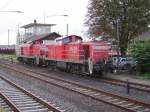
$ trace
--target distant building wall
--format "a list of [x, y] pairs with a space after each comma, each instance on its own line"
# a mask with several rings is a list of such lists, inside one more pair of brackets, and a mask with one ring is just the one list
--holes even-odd
[[137, 37], [136, 40], [150, 40], [150, 30], [146, 32], [144, 32]]

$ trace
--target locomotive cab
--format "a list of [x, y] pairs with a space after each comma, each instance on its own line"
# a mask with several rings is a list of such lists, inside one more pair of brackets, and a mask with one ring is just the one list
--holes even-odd
[[89, 53], [90, 46], [88, 45], [83, 45], [83, 54], [84, 52], [83, 56], [84, 54], [84, 59], [87, 60], [90, 56], [90, 51]]
[[93, 74], [93, 63], [91, 55], [90, 57], [91, 47], [90, 49], [91, 46], [87, 44], [88, 45], [84, 44], [86, 45], [83, 45], [83, 54], [85, 62], [85, 72], [87, 72], [89, 74]]
[[107, 43], [107, 42], [102, 41], [100, 42], [91, 41], [89, 42], [84, 42], [83, 45], [84, 56], [86, 61], [86, 72], [87, 70], [90, 74], [95, 73], [99, 73], [103, 71], [104, 70], [103, 66], [105, 62], [109, 56], [109, 47]]

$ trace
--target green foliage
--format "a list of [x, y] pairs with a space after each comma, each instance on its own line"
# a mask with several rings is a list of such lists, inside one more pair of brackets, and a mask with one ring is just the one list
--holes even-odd
[[128, 42], [134, 38], [140, 33], [147, 30], [148, 23], [149, 25], [150, 23], [150, 0], [90, 0], [88, 7], [87, 19], [86, 20], [85, 24], [89, 27], [88, 32], [91, 36], [95, 36], [99, 35], [103, 32], [104, 32], [110, 35], [110, 37], [116, 38], [117, 36], [117, 22], [119, 19], [119, 40], [121, 52], [123, 54], [125, 54], [126, 51], [128, 46]]
[[150, 80], [150, 72], [148, 72], [144, 74], [145, 79], [146, 78], [149, 78]]
[[136, 59], [137, 63], [138, 69], [141, 73], [145, 73], [150, 71], [150, 41], [141, 41], [137, 42], [133, 45], [132, 50], [133, 51], [131, 51], [134, 58]]
[[0, 112], [8, 112], [6, 110], [0, 107]]
[[9, 60], [13, 59], [15, 62], [16, 58], [16, 55], [14, 54], [0, 54], [0, 59], [5, 60]]

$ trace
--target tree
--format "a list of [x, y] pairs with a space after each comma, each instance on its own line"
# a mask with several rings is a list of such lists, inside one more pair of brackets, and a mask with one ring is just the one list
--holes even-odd
[[143, 32], [147, 30], [148, 30], [148, 26], [150, 22], [150, 0], [90, 0], [88, 7], [87, 18], [85, 24], [86, 25], [88, 26], [88, 33], [92, 36], [97, 36], [104, 32], [110, 35], [110, 37], [115, 38], [117, 38], [117, 30], [118, 28], [119, 39], [116, 39], [119, 41], [119, 45], [121, 52], [121, 54], [125, 55], [128, 45], [128, 43], [138, 35]]
[[150, 71], [150, 41], [138, 41], [140, 42], [135, 42], [137, 43], [133, 44], [132, 49], [132, 54], [135, 59], [136, 59], [137, 63], [138, 70], [142, 73], [145, 73]]

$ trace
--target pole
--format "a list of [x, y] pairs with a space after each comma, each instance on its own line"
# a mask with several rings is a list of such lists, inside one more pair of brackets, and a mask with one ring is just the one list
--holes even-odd
[[120, 39], [120, 35], [119, 31], [120, 27], [120, 22], [118, 18], [117, 20], [117, 45], [118, 43], [117, 47], [118, 45], [117, 50], [117, 56], [118, 54], [117, 59], [117, 69], [119, 69], [119, 46], [120, 42], [119, 44]]
[[[65, 14], [63, 15], [50, 15], [46, 16], [47, 17], [51, 17], [60, 16], [67, 17], [69, 16]], [[67, 23], [66, 25], [66, 36], [68, 36], [69, 29], [69, 25]], [[45, 19], [45, 15], [44, 14], [44, 19]], [[45, 20], [44, 20], [44, 21], [45, 21]]]
[[45, 25], [46, 14], [44, 11], [44, 23]]
[[69, 28], [67, 23], [66, 26], [66, 36], [68, 36], [68, 28]]
[[50, 32], [51, 34], [51, 30], [52, 26], [50, 26]]
[[8, 28], [8, 47], [9, 45], [9, 36], [10, 30]]
[[129, 80], [127, 80], [126, 91], [127, 94], [130, 94], [130, 84]]

